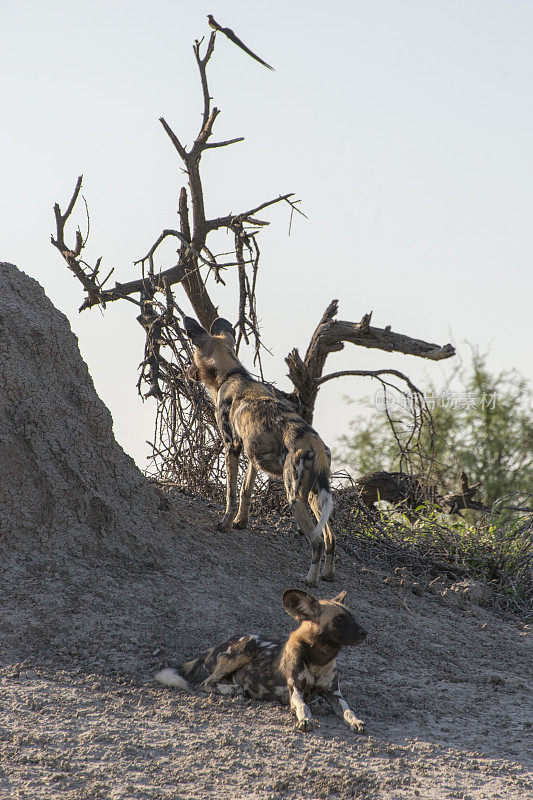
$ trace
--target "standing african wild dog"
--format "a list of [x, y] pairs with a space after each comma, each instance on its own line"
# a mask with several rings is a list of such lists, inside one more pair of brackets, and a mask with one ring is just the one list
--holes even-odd
[[[217, 423], [224, 443], [227, 480], [226, 511], [216, 528], [225, 532], [234, 527], [241, 529], [247, 527], [251, 495], [258, 468], [283, 479], [288, 500], [297, 523], [310, 542], [312, 549], [312, 561], [305, 581], [308, 586], [317, 586], [324, 538], [325, 550], [325, 564], [320, 577], [330, 581], [334, 578], [335, 538], [327, 522], [333, 508], [329, 481], [331, 453], [314, 429], [297, 414], [289, 403], [277, 397], [269, 386], [254, 379], [239, 361], [235, 353], [234, 331], [231, 323], [222, 318], [214, 320], [210, 334], [192, 318], [184, 317], [185, 331], [195, 346], [194, 359], [188, 376], [205, 384], [215, 405]], [[241, 492], [237, 511], [237, 476], [239, 455], [243, 449], [248, 459], [248, 465]], [[317, 520], [314, 525], [307, 506], [308, 500]]]
[[335, 660], [342, 647], [357, 645], [366, 639], [366, 632], [355, 620], [349, 609], [344, 604], [345, 590], [331, 600], [320, 600], [302, 590], [290, 589], [283, 593], [283, 604], [287, 612], [301, 623], [284, 643], [250, 635], [234, 638], [210, 649], [181, 667], [181, 673], [171, 669], [162, 670], [155, 677], [160, 683], [189, 691], [195, 691], [186, 681], [202, 664], [209, 675], [198, 687], [202, 690], [222, 694], [234, 693], [234, 687], [238, 687], [254, 699], [275, 700], [289, 704], [297, 717], [297, 729], [306, 731], [314, 729], [313, 721], [307, 702], [321, 695], [356, 733], [364, 733], [364, 723], [358, 719], [343, 698], [339, 688]]

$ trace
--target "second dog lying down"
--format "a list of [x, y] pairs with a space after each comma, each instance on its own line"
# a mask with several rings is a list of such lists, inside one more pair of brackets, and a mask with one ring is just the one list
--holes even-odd
[[364, 723], [357, 718], [344, 699], [339, 688], [335, 659], [343, 646], [354, 646], [365, 640], [367, 633], [355, 620], [349, 609], [344, 604], [345, 590], [331, 600], [319, 600], [305, 591], [291, 588], [283, 593], [283, 604], [287, 612], [302, 624], [283, 642], [265, 639], [255, 635], [236, 637], [210, 649], [182, 666], [181, 673], [167, 668], [155, 676], [160, 683], [190, 691], [195, 691], [186, 681], [202, 665], [209, 675], [198, 687], [208, 692], [230, 694], [238, 687], [253, 699], [274, 700], [289, 704], [297, 717], [297, 729], [305, 731], [312, 730], [314, 725], [307, 703], [317, 696], [322, 696], [356, 733], [364, 733]]

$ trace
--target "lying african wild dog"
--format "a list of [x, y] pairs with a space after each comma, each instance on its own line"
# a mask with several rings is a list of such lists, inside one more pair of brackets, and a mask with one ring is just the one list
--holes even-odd
[[[328, 448], [314, 430], [294, 410], [289, 403], [277, 397], [271, 387], [254, 379], [239, 361], [235, 352], [234, 330], [230, 322], [222, 318], [214, 320], [210, 334], [191, 317], [183, 317], [186, 333], [195, 346], [194, 361], [189, 370], [189, 377], [205, 384], [215, 405], [217, 422], [225, 448], [227, 488], [225, 514], [216, 527], [222, 531], [247, 527], [252, 490], [258, 469], [283, 479], [288, 500], [297, 523], [310, 542], [312, 549], [312, 560], [305, 581], [308, 586], [317, 586], [324, 538], [325, 550], [325, 564], [320, 578], [330, 581], [334, 578], [335, 537], [327, 523], [333, 507], [329, 481], [331, 455]], [[238, 461], [242, 449], [249, 460], [241, 491], [238, 510], [236, 501]], [[317, 520], [315, 527], [308, 510], [308, 500]]]
[[283, 643], [249, 635], [233, 638], [206, 651], [196, 658], [183, 664], [180, 672], [166, 668], [155, 676], [158, 682], [194, 693], [187, 680], [202, 664], [209, 676], [197, 687], [208, 692], [233, 695], [236, 687], [256, 700], [277, 700], [285, 704], [289, 703], [297, 718], [297, 729], [305, 731], [313, 730], [314, 725], [310, 711], [306, 703], [317, 696], [322, 696], [356, 733], [364, 733], [364, 723], [356, 717], [343, 698], [338, 685], [336, 658], [342, 647], [357, 645], [365, 640], [367, 633], [355, 620], [351, 612], [343, 603], [346, 590], [329, 600], [320, 600], [302, 590], [290, 589], [283, 593], [283, 604], [287, 612], [302, 624]]

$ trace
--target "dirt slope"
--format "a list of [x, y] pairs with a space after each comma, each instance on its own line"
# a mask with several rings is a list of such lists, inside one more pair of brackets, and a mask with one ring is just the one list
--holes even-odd
[[223, 535], [212, 528], [219, 509], [181, 494], [170, 497], [143, 477], [113, 439], [110, 415], [96, 395], [65, 318], [51, 306], [39, 285], [10, 265], [0, 265], [0, 470], [0, 798], [252, 798], [256, 800], [295, 798], [523, 798], [531, 795], [531, 688], [531, 650], [523, 624], [467, 602], [453, 607], [423, 586], [421, 595], [384, 582], [386, 570], [363, 570], [356, 551], [341, 546], [335, 592], [346, 587], [354, 612], [370, 633], [363, 647], [341, 654], [339, 664], [344, 694], [367, 726], [368, 736], [356, 737], [322, 707], [314, 709], [321, 726], [311, 734], [297, 733], [287, 708], [244, 700], [185, 696], [153, 684], [153, 673], [234, 632], [288, 633], [292, 623], [281, 607], [281, 591], [299, 583], [308, 565], [307, 545], [301, 537], [255, 520], [250, 530]]

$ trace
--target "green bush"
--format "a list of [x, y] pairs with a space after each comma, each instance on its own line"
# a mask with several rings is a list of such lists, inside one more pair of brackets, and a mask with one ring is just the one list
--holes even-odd
[[[470, 483], [481, 482], [484, 501], [489, 504], [504, 496], [516, 493], [532, 498], [533, 494], [533, 427], [532, 394], [525, 379], [514, 370], [505, 370], [496, 375], [491, 374], [486, 365], [487, 356], [473, 349], [470, 370], [457, 373], [455, 390], [442, 393], [430, 382], [425, 394], [433, 419], [433, 433], [428, 425], [422, 428], [418, 449], [421, 456], [417, 471], [446, 490], [457, 489], [459, 475], [463, 470], [469, 475]], [[339, 439], [335, 454], [336, 462], [354, 472], [355, 476], [379, 470], [396, 471], [400, 468], [400, 444], [405, 445], [412, 431], [412, 418], [407, 409], [395, 406], [389, 410], [390, 421], [383, 410], [374, 409], [370, 416], [358, 416], [350, 424], [350, 431]], [[368, 398], [363, 403], [368, 406]]]

